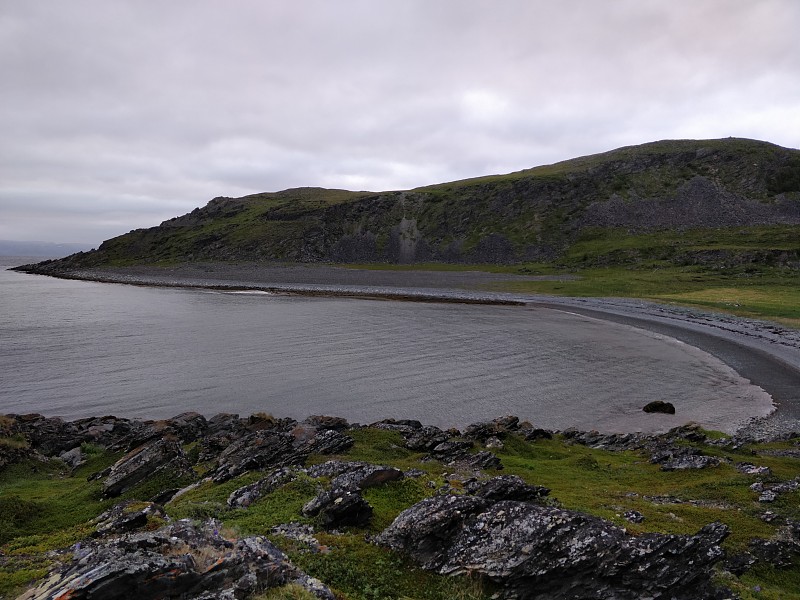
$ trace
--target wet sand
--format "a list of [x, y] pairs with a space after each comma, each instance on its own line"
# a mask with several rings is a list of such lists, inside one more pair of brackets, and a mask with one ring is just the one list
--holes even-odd
[[[770, 323], [685, 308], [624, 299], [572, 298], [481, 292], [481, 286], [506, 280], [538, 279], [542, 277], [459, 271], [402, 271], [353, 269], [320, 265], [245, 264], [188, 264], [172, 267], [138, 267], [93, 269], [72, 273], [70, 277], [132, 284], [186, 287], [201, 287], [231, 290], [259, 290], [267, 292], [381, 298], [521, 304], [534, 308], [569, 312], [644, 330], [688, 345], [705, 355], [707, 361], [722, 361], [745, 390], [749, 381], [766, 391], [778, 408], [768, 416], [754, 420], [742, 430], [756, 437], [771, 437], [800, 430], [800, 332]], [[759, 407], [750, 414], [763, 414], [764, 397], [753, 397], [746, 401]], [[733, 415], [721, 415], [722, 421]], [[597, 424], [605, 430], [607, 424]]]

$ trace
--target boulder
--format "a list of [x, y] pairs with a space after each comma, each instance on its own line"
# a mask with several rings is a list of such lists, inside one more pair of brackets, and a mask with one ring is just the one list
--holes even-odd
[[102, 491], [103, 497], [115, 497], [147, 479], [164, 470], [169, 469], [177, 473], [191, 473], [191, 468], [183, 453], [181, 446], [176, 441], [165, 439], [157, 439], [137, 448], [121, 458], [110, 468], [103, 483]]
[[676, 411], [674, 406], [672, 403], [658, 400], [647, 403], [642, 410], [647, 413], [656, 413], [669, 414], [674, 415]]
[[451, 440], [440, 443], [431, 450], [431, 456], [436, 459], [446, 464], [454, 462], [465, 457], [473, 446], [473, 442], [468, 440]]
[[305, 419], [303, 423], [321, 430], [329, 429], [339, 431], [344, 431], [350, 428], [348, 421], [343, 418], [339, 417], [319, 415], [312, 415]]
[[151, 502], [143, 502], [131, 500], [127, 500], [117, 504], [94, 519], [95, 529], [94, 537], [125, 533], [146, 527], [155, 520], [160, 521], [165, 521], [169, 520], [162, 506]]
[[413, 430], [410, 435], [406, 438], [405, 446], [409, 449], [415, 451], [429, 451], [438, 445], [447, 441], [450, 436], [439, 428], [434, 426], [426, 426], [419, 429]]
[[624, 530], [604, 520], [580, 513], [524, 502], [506, 500], [494, 503], [475, 496], [439, 496], [426, 499], [402, 512], [393, 523], [375, 539], [379, 544], [409, 555], [424, 567], [444, 575], [467, 574], [483, 576], [500, 586], [498, 597], [523, 600], [591, 599], [595, 598], [677, 600], [714, 597], [711, 568], [724, 554], [718, 544], [729, 534], [727, 527], [718, 523], [709, 525], [693, 536], [650, 534], [634, 537], [627, 535]]
[[489, 421], [476, 423], [469, 425], [465, 430], [463, 436], [468, 439], [484, 442], [488, 438], [502, 436], [509, 432], [515, 431], [519, 430], [519, 419], [515, 416], [506, 416]]
[[266, 477], [254, 483], [239, 488], [230, 494], [227, 500], [227, 505], [232, 508], [246, 508], [261, 498], [271, 493], [296, 478], [296, 472], [288, 467], [282, 467], [273, 471]]
[[120, 600], [159, 600], [165, 598], [208, 599], [216, 598], [230, 600], [248, 597], [269, 588], [295, 583], [310, 591], [318, 598], [333, 600], [334, 596], [330, 590], [292, 565], [284, 554], [264, 537], [229, 539], [222, 534], [221, 524], [212, 520], [199, 525], [186, 521], [170, 524], [156, 531], [128, 534], [75, 547], [72, 558], [61, 565], [40, 585], [21, 596], [19, 600], [42, 600], [56, 598]]
[[545, 487], [528, 484], [521, 477], [514, 475], [504, 475], [481, 481], [468, 482], [465, 486], [465, 492], [493, 502], [504, 500], [511, 500], [531, 502], [541, 502], [551, 491]]
[[331, 481], [331, 487], [349, 490], [362, 490], [394, 481], [397, 481], [404, 478], [404, 473], [397, 468], [386, 466], [367, 464], [339, 475]]
[[291, 434], [264, 429], [246, 435], [234, 441], [219, 456], [217, 466], [211, 476], [216, 483], [221, 483], [249, 471], [272, 467], [302, 464], [305, 459], [305, 455], [294, 453], [294, 446], [295, 439]]
[[303, 514], [310, 517], [319, 516], [322, 526], [329, 529], [350, 525], [355, 526], [366, 526], [371, 518], [374, 510], [361, 495], [359, 491], [340, 488], [335, 488], [328, 491], [322, 492], [315, 498], [307, 503], [302, 509]]

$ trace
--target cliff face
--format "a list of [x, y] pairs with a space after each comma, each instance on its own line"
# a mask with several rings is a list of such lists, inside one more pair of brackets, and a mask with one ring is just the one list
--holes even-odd
[[70, 266], [88, 266], [112, 263], [205, 260], [264, 260], [413, 263], [426, 261], [492, 263], [557, 260], [576, 242], [599, 233], [642, 234], [650, 232], [800, 224], [800, 151], [757, 141], [730, 138], [721, 140], [654, 142], [504, 175], [490, 176], [408, 190], [377, 193], [301, 188], [237, 198], [216, 198], [203, 207], [152, 228], [133, 231], [105, 242], [98, 250], [69, 258]]

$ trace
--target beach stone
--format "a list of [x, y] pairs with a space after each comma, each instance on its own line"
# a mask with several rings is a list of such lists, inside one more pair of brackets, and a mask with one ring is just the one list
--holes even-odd
[[712, 567], [725, 555], [719, 545], [728, 534], [727, 526], [719, 523], [708, 525], [693, 536], [647, 534], [636, 537], [627, 535], [623, 529], [601, 519], [580, 513], [518, 501], [491, 502], [474, 496], [447, 495], [428, 498], [403, 511], [375, 540], [379, 544], [410, 556], [423, 567], [445, 575], [469, 574], [485, 577], [499, 586], [498, 598], [523, 600], [613, 598], [624, 600], [683, 600], [718, 597], [712, 581]]
[[653, 401], [645, 405], [642, 410], [647, 413], [656, 413], [669, 414], [674, 415], [676, 411], [674, 406], [672, 403], [658, 400], [657, 401]]
[[291, 583], [295, 583], [312, 592], [318, 599], [335, 600], [330, 590], [295, 567], [282, 552], [264, 537], [228, 538], [222, 532], [222, 524], [212, 520], [197, 525], [187, 520], [174, 523], [151, 532], [131, 533], [108, 539], [100, 539], [74, 548], [71, 559], [56, 567], [40, 585], [20, 596], [20, 600], [49, 600], [53, 598], [101, 598], [111, 600], [159, 600], [164, 598], [213, 599], [231, 600], [248, 597], [257, 592]]

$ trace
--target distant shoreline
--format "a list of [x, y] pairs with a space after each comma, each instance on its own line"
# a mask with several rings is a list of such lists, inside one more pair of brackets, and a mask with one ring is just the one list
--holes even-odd
[[634, 300], [606, 298], [569, 298], [481, 291], [480, 286], [495, 281], [521, 278], [526, 276], [466, 271], [381, 271], [318, 265], [276, 265], [204, 263], [161, 267], [146, 266], [86, 269], [64, 272], [48, 272], [44, 269], [18, 268], [14, 270], [71, 279], [142, 286], [216, 290], [225, 292], [260, 291], [274, 294], [383, 300], [525, 306], [556, 309], [628, 325], [671, 337], [712, 354], [744, 377], [770, 394], [778, 409], [768, 416], [757, 419], [743, 429], [757, 436], [773, 437], [800, 430], [800, 332], [781, 328], [771, 323]]

